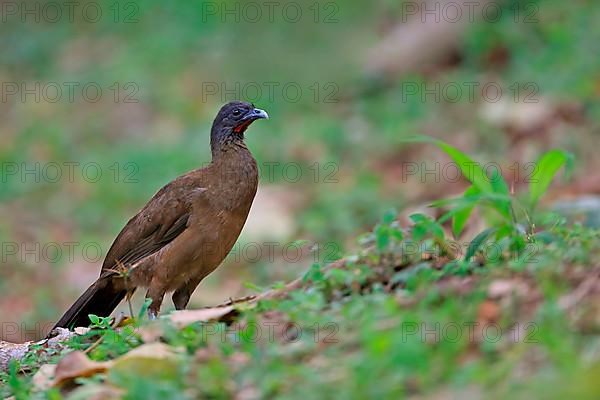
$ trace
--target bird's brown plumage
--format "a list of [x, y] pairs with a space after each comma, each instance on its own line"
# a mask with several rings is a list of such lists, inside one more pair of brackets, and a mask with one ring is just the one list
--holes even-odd
[[211, 135], [212, 162], [206, 167], [192, 171], [177, 178], [159, 190], [139, 213], [129, 220], [112, 245], [104, 261], [99, 279], [81, 296], [57, 323], [55, 327], [67, 327], [88, 325], [88, 314], [108, 316], [125, 296], [140, 287], [148, 288], [147, 297], [152, 299], [149, 311], [152, 315], [158, 314], [165, 293], [174, 291], [173, 300], [177, 309], [185, 308], [193, 291], [199, 283], [219, 265], [232, 248], [244, 225], [257, 189], [258, 179], [258, 169], [255, 161], [243, 140], [244, 131], [253, 120], [267, 117], [265, 112], [243, 102], [231, 102], [222, 107], [213, 124]]

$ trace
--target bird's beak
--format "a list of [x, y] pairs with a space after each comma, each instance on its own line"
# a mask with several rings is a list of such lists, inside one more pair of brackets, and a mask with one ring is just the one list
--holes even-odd
[[253, 121], [257, 119], [268, 119], [269, 117], [266, 111], [265, 111], [261, 109], [255, 108], [252, 112], [247, 114], [243, 119], [243, 121], [251, 120]]
[[239, 133], [243, 133], [248, 127], [252, 122], [258, 119], [268, 119], [269, 117], [267, 113], [263, 110], [256, 108], [254, 108], [252, 112], [250, 112], [241, 119], [238, 124], [233, 130], [234, 132]]

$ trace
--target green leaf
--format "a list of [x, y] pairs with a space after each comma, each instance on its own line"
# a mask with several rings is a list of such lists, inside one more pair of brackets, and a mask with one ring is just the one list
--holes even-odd
[[429, 225], [429, 229], [430, 229], [433, 235], [439, 239], [444, 239], [444, 232], [443, 228], [440, 224], [435, 221], [431, 221]]
[[[456, 164], [465, 178], [483, 194], [499, 194], [508, 195], [508, 186], [496, 169], [493, 179], [490, 179], [481, 165], [459, 150], [452, 146], [442, 141], [426, 136], [417, 136], [408, 139], [407, 141], [412, 142], [430, 143], [434, 144], [444, 151]], [[511, 219], [510, 201], [498, 199], [491, 201], [495, 209], [506, 219]]]
[[420, 213], [416, 213], [409, 216], [410, 219], [414, 222], [413, 229], [413, 238], [418, 241], [424, 239], [429, 232], [436, 237], [442, 239], [444, 238], [444, 232], [442, 226], [431, 217], [425, 214]]
[[303, 278], [303, 282], [319, 282], [323, 281], [324, 277], [324, 275], [321, 269], [321, 267], [318, 263], [314, 263], [305, 274]]
[[413, 226], [412, 233], [413, 239], [418, 242], [422, 240], [426, 237], [427, 233], [427, 228], [422, 224], [417, 224]]
[[490, 193], [494, 192], [493, 187], [490, 180], [483, 169], [480, 164], [476, 162], [459, 150], [448, 144], [441, 141], [436, 141], [436, 143], [442, 150], [448, 154], [457, 165], [465, 177], [469, 181], [482, 192], [486, 193]]
[[378, 225], [375, 230], [375, 232], [377, 248], [380, 252], [385, 250], [388, 246], [390, 241], [389, 228], [388, 226], [384, 225]]
[[397, 213], [395, 209], [390, 209], [385, 212], [383, 216], [383, 223], [386, 224], [390, 224], [396, 219]]
[[501, 173], [499, 169], [494, 168], [492, 175], [490, 179], [494, 193], [509, 195], [509, 187]]
[[465, 260], [468, 261], [477, 251], [481, 246], [496, 230], [496, 228], [488, 228], [480, 233], [472, 240], [467, 249], [465, 256]]
[[533, 174], [529, 185], [530, 203], [531, 207], [534, 207], [543, 194], [546, 192], [550, 184], [561, 167], [566, 166], [569, 171], [572, 165], [573, 157], [570, 153], [560, 150], [555, 149], [544, 154], [537, 163], [537, 167]]
[[496, 236], [496, 240], [499, 240], [505, 238], [509, 238], [516, 234], [517, 234], [517, 232], [515, 226], [511, 224], [508, 224], [497, 227]]
[[426, 222], [430, 220], [430, 217], [425, 214], [421, 213], [414, 213], [409, 216], [410, 220], [416, 224]]
[[[468, 204], [463, 207], [455, 212], [452, 221], [452, 232], [455, 237], [459, 237], [463, 230], [475, 206], [475, 202], [470, 203], [472, 204]], [[479, 193], [479, 190], [475, 186], [471, 185], [470, 187], [466, 189], [463, 195], [463, 198], [468, 198], [475, 195]]]
[[391, 236], [398, 241], [402, 241], [404, 237], [404, 236], [403, 232], [395, 227], [391, 227]]

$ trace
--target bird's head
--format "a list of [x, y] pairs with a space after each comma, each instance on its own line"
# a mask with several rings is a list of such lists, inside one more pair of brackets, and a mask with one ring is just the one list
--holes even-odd
[[254, 105], [246, 102], [236, 101], [232, 101], [223, 106], [218, 113], [213, 123], [213, 132], [216, 128], [220, 132], [228, 134], [233, 134], [242, 135], [251, 123], [258, 119], [267, 119], [268, 115], [265, 111], [254, 107]]

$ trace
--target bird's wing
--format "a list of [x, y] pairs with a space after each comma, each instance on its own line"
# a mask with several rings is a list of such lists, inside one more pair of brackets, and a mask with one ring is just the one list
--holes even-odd
[[105, 258], [100, 276], [112, 275], [123, 266], [127, 267], [156, 252], [170, 243], [182, 233], [187, 227], [195, 197], [202, 194], [203, 190], [198, 188], [191, 189], [189, 180], [184, 176], [172, 182], [161, 189], [138, 214], [129, 221], [116, 238]]

